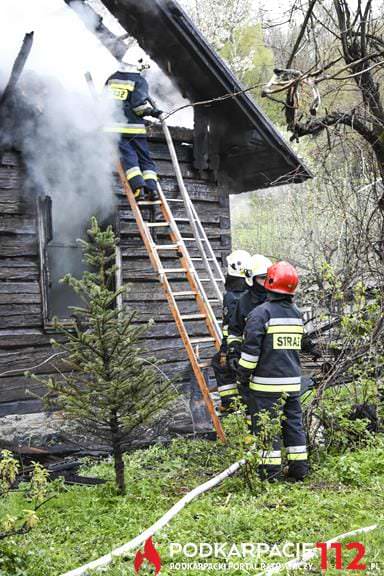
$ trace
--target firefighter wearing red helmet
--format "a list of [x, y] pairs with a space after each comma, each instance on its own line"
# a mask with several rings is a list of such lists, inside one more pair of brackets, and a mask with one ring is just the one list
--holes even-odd
[[[268, 292], [267, 301], [253, 310], [247, 320], [239, 365], [239, 378], [241, 385], [249, 387], [249, 400], [252, 417], [252, 431], [256, 436], [259, 431], [259, 416], [264, 410], [274, 417], [282, 412], [281, 425], [283, 440], [288, 462], [287, 476], [294, 480], [302, 480], [308, 473], [306, 438], [302, 421], [302, 410], [300, 401], [301, 379], [301, 370], [299, 354], [301, 350], [304, 331], [303, 321], [299, 310], [293, 302], [293, 297], [299, 281], [297, 272], [291, 264], [282, 261], [274, 264], [268, 269], [265, 286]], [[273, 444], [260, 454], [260, 462], [259, 471], [262, 478], [273, 479], [279, 476], [281, 469], [281, 441], [280, 435], [273, 440]]]

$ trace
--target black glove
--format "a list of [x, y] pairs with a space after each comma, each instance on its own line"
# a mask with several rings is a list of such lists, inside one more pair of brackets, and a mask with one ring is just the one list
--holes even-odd
[[239, 360], [241, 356], [241, 345], [240, 343], [235, 341], [228, 345], [227, 356], [227, 361], [228, 369], [236, 372], [237, 370]]
[[315, 362], [321, 358], [322, 357], [322, 353], [321, 352], [318, 348], [315, 347], [312, 352], [312, 358]]
[[250, 370], [238, 365], [237, 372], [236, 370], [237, 378], [237, 379], [242, 386], [248, 386], [249, 384], [250, 377], [252, 373]]
[[232, 355], [234, 356], [230, 356], [227, 358], [227, 362], [228, 368], [232, 371], [237, 373], [239, 361], [239, 358], [240, 357]]
[[156, 108], [153, 108], [146, 114], [155, 118], [159, 118], [163, 113], [164, 112]]

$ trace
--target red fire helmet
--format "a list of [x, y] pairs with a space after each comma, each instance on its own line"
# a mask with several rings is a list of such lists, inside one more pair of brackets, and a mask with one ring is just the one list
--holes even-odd
[[268, 269], [266, 278], [263, 286], [269, 291], [284, 294], [294, 294], [299, 282], [298, 274], [294, 266], [292, 266], [289, 262], [281, 261], [274, 264]]

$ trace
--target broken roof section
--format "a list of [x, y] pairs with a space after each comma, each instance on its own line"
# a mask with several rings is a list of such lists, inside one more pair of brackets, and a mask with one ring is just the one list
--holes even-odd
[[[270, 121], [248, 94], [243, 92], [233, 97], [209, 104], [195, 107], [195, 157], [197, 169], [213, 169], [222, 183], [225, 179], [233, 194], [293, 182], [302, 182], [312, 176]], [[241, 86], [224, 62], [207, 42], [183, 9], [173, 0], [101, 0], [128, 33], [135, 37], [141, 46], [175, 83], [184, 97], [193, 102], [218, 98], [230, 93], [242, 92]]]

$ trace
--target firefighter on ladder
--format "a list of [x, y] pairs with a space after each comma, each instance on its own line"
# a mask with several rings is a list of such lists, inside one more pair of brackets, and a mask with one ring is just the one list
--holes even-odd
[[[246, 282], [249, 288], [241, 296], [237, 302], [231, 315], [228, 328], [228, 348], [227, 357], [229, 368], [232, 372], [236, 372], [241, 353], [241, 347], [247, 318], [251, 311], [257, 306], [266, 301], [267, 293], [264, 284], [268, 269], [273, 263], [266, 257], [259, 254], [255, 254], [250, 258], [249, 267], [245, 270]], [[241, 388], [242, 398], [247, 407], [247, 424], [251, 429], [251, 419], [248, 407], [247, 389]]]
[[236, 250], [227, 257], [227, 272], [223, 305], [223, 324], [222, 328], [223, 336], [220, 350], [215, 355], [212, 360], [212, 365], [217, 383], [221, 402], [221, 412], [227, 412], [230, 410], [232, 401], [238, 396], [238, 391], [236, 383], [236, 374], [229, 368], [227, 360], [227, 342], [229, 322], [236, 304], [241, 296], [245, 293], [246, 288], [245, 277], [245, 271], [249, 266], [250, 254], [243, 250]]
[[[300, 399], [301, 383], [301, 370], [299, 354], [301, 349], [304, 330], [303, 322], [300, 311], [292, 300], [299, 281], [295, 268], [287, 262], [277, 262], [268, 269], [265, 286], [268, 292], [268, 300], [253, 310], [247, 320], [238, 369], [239, 384], [249, 389], [249, 401], [252, 417], [252, 431], [256, 436], [260, 430], [259, 414], [265, 411], [273, 417], [284, 416], [281, 420], [282, 435], [288, 461], [287, 477], [298, 481], [304, 479], [308, 472], [306, 440], [302, 419], [302, 411]], [[273, 438], [273, 445], [260, 453], [260, 462], [259, 471], [262, 478], [270, 479], [277, 478], [281, 469], [281, 443], [280, 436]]]
[[109, 95], [116, 101], [116, 122], [105, 128], [105, 131], [120, 134], [119, 148], [122, 164], [128, 181], [137, 201], [148, 199], [152, 201], [158, 200], [159, 196], [157, 189], [157, 173], [156, 166], [150, 155], [146, 133], [145, 116], [151, 116], [158, 119], [162, 113], [151, 104], [148, 91], [148, 85], [145, 79], [138, 70], [137, 66], [129, 64], [125, 55], [119, 64], [119, 69], [107, 79], [106, 85]]

